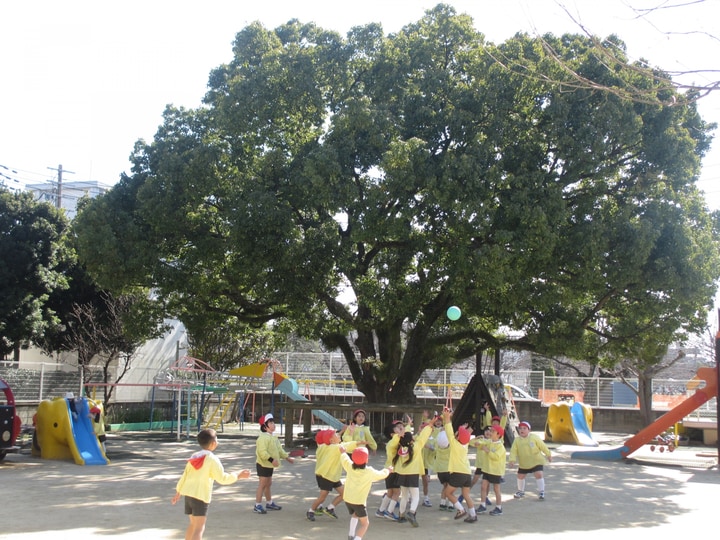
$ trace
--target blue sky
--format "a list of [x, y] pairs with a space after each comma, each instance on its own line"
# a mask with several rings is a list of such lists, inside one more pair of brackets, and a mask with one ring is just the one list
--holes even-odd
[[[128, 158], [137, 139], [152, 139], [166, 104], [193, 108], [200, 104], [210, 70], [232, 58], [231, 44], [236, 33], [256, 19], [271, 29], [293, 18], [345, 33], [353, 26], [380, 21], [386, 32], [396, 31], [438, 3], [419, 0], [365, 0], [358, 2], [311, 0], [249, 2], [244, 0], [126, 0], [122, 2], [28, 0], [0, 3], [0, 72], [2, 79], [0, 118], [0, 167], [0, 180], [10, 187], [54, 179], [59, 163], [65, 169], [64, 181], [98, 180], [112, 185], [129, 166]], [[713, 0], [672, 8], [667, 0], [448, 0], [459, 12], [468, 13], [490, 41], [501, 42], [519, 31], [534, 33], [582, 32], [581, 26], [600, 37], [614, 32], [627, 43], [630, 59], [644, 58], [668, 71], [698, 71], [684, 81], [705, 84], [720, 79], [720, 0]], [[705, 160], [700, 184], [712, 209], [720, 209], [720, 140]], [[720, 89], [698, 103], [705, 119], [720, 123]], [[661, 7], [647, 12], [638, 10]]]

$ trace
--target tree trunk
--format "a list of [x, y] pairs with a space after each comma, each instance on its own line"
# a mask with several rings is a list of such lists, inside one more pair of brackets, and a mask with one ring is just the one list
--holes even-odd
[[654, 417], [652, 409], [652, 378], [641, 372], [638, 375], [638, 394], [640, 413], [643, 425], [644, 426], [648, 426], [654, 421]]

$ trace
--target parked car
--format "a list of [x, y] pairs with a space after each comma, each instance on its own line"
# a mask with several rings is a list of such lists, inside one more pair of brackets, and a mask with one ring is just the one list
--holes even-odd
[[514, 401], [541, 401], [531, 395], [526, 391], [512, 384], [505, 384], [506, 391], [510, 391]]

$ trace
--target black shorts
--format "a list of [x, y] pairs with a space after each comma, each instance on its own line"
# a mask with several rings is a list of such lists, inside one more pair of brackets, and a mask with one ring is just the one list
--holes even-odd
[[471, 487], [472, 479], [470, 474], [466, 473], [450, 473], [449, 481], [449, 485], [455, 488]]
[[265, 467], [256, 462], [256, 472], [258, 477], [271, 477], [273, 476], [274, 468], [272, 467]]
[[189, 496], [184, 496], [184, 513], [187, 515], [198, 516], [207, 516], [209, 508], [209, 504], [203, 501], [193, 497]]
[[498, 475], [494, 475], [486, 473], [484, 473], [483, 477], [483, 481], [487, 481], [491, 484], [501, 484], [502, 482], [502, 477]]
[[367, 517], [367, 510], [365, 505], [361, 504], [355, 504], [349, 503], [345, 500], [345, 504], [351, 516], [354, 514], [357, 518]]
[[398, 473], [393, 472], [388, 475], [385, 480], [385, 485], [386, 489], [398, 489], [400, 486], [399, 481], [399, 477]]
[[439, 482], [442, 484], [449, 484], [450, 477], [450, 473], [446, 471], [447, 472], [441, 472], [437, 473], [437, 477]]
[[316, 481], [319, 489], [323, 491], [327, 491], [329, 492], [342, 486], [342, 481], [332, 481], [319, 475], [316, 475]]
[[527, 474], [532, 473], [539, 472], [543, 471], [543, 465], [537, 465], [531, 468], [518, 468], [518, 474]]
[[482, 476], [483, 472], [481, 468], [480, 469], [479, 467], [475, 469], [474, 475], [477, 476]]
[[415, 474], [398, 474], [398, 482], [400, 487], [416, 488], [419, 487], [419, 475]]

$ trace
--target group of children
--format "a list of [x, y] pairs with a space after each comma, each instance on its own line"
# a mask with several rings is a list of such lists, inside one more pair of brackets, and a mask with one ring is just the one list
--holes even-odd
[[[429, 468], [435, 472], [442, 486], [440, 509], [455, 510], [455, 518], [471, 523], [492, 504], [488, 497], [491, 485], [495, 496], [495, 508], [488, 513], [493, 516], [502, 515], [502, 485], [507, 461], [512, 466], [518, 463], [516, 499], [524, 497], [526, 476], [532, 473], [536, 479], [540, 501], [545, 499], [543, 465], [552, 459], [551, 453], [541, 438], [530, 432], [529, 422], [521, 422], [506, 462], [503, 418], [493, 417], [480, 436], [473, 438], [471, 428], [462, 425], [455, 431], [452, 424], [452, 412], [448, 409], [429, 418], [415, 434], [405, 430], [404, 422], [394, 421], [387, 429], [386, 458], [383, 469], [377, 470], [368, 465], [369, 455], [377, 450], [377, 444], [365, 422], [367, 414], [361, 408], [353, 413], [352, 423], [340, 433], [330, 429], [318, 431], [315, 473], [319, 494], [306, 513], [307, 519], [314, 522], [316, 514], [325, 514], [337, 519], [336, 508], [343, 500], [350, 514], [349, 540], [361, 540], [369, 526], [367, 500], [373, 482], [384, 479], [386, 490], [376, 516], [418, 527], [417, 510], [420, 500], [420, 483], [422, 479], [426, 507], [430, 505], [427, 493], [427, 483]], [[232, 475], [225, 473], [219, 461], [212, 453], [218, 445], [216, 431], [209, 429], [199, 432], [198, 441], [203, 450], [191, 456], [177, 485], [173, 505], [185, 494], [185, 513], [191, 517], [185, 540], [202, 538], [213, 482], [228, 484], [251, 475], [248, 469]], [[278, 438], [274, 436], [275, 424], [271, 413], [260, 418], [261, 433], [256, 442], [256, 468], [258, 479], [254, 512], [261, 514], [282, 508], [272, 500], [271, 489], [273, 471], [284, 459], [293, 464], [294, 459], [283, 449]], [[476, 508], [472, 499], [471, 488], [481, 480], [480, 503]], [[475, 468], [473, 472], [468, 453], [470, 448], [476, 448]], [[338, 492], [331, 503], [322, 507], [332, 490]], [[344, 485], [341, 479], [344, 470], [346, 476]]]

